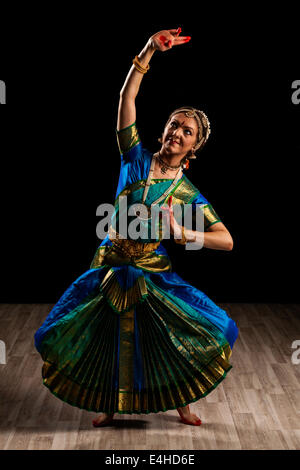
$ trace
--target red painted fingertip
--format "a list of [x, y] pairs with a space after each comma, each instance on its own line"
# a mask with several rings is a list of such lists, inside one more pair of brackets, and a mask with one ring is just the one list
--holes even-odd
[[177, 35], [179, 35], [182, 31], [181, 27], [178, 27], [177, 31]]

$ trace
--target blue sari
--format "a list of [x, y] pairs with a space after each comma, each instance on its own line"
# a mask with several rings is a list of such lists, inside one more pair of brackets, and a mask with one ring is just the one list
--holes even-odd
[[[42, 376], [44, 385], [56, 396], [69, 404], [89, 411], [126, 414], [153, 413], [182, 407], [205, 396], [217, 387], [232, 367], [229, 361], [239, 331], [234, 321], [204, 293], [184, 280], [172, 270], [172, 263], [160, 239], [160, 233], [136, 240], [118, 238], [118, 232], [111, 227], [109, 232], [97, 249], [89, 269], [73, 282], [60, 298], [34, 336], [36, 348], [43, 359]], [[121, 196], [127, 196], [127, 207], [141, 200], [150, 168], [152, 153], [143, 148], [135, 123], [116, 133], [121, 156], [121, 167], [116, 195], [114, 216], [116, 223], [121, 216], [119, 203]], [[200, 205], [204, 214], [204, 230], [221, 220], [212, 206], [184, 174], [171, 191], [173, 204], [191, 204], [194, 213]], [[162, 178], [152, 179], [145, 204], [149, 205], [165, 192], [174, 180]]]

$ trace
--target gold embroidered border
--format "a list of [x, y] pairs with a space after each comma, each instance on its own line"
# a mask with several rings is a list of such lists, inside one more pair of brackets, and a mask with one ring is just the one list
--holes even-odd
[[184, 175], [181, 181], [181, 183], [176, 190], [173, 195], [174, 204], [175, 202], [175, 198], [178, 200], [182, 201], [183, 203], [188, 204], [195, 198], [198, 193], [199, 195], [199, 190], [190, 182], [186, 176], [187, 175]]
[[118, 411], [123, 412], [127, 410], [132, 410], [133, 408], [134, 365], [134, 308], [120, 316], [120, 341], [119, 364], [119, 374], [118, 407]]
[[120, 153], [121, 154], [128, 152], [136, 145], [140, 142], [140, 140], [138, 132], [136, 127], [136, 123], [133, 123], [133, 124], [127, 127], [116, 132], [117, 137], [117, 141]]
[[[221, 346], [211, 333], [209, 333], [206, 329], [202, 327], [200, 323], [192, 319], [188, 320], [203, 337], [209, 338], [209, 341], [213, 344], [215, 349], [220, 353], [220, 357], [223, 361], [228, 362], [231, 356], [232, 351], [228, 342]], [[181, 309], [172, 302], [158, 290], [152, 282], [148, 278], [147, 283], [147, 290], [155, 296], [160, 299], [161, 303], [167, 305], [167, 307], [176, 313], [181, 318], [186, 316]], [[181, 352], [183, 351], [183, 347], [179, 345], [178, 351]], [[187, 359], [194, 365], [190, 358]], [[174, 338], [174, 336], [172, 333], [172, 327], [170, 330]]]
[[133, 286], [126, 291], [121, 287], [115, 275], [115, 271], [111, 268], [107, 273], [102, 282], [100, 288], [113, 310], [120, 314], [128, 310], [139, 302], [141, 302], [147, 295], [147, 289], [145, 279], [143, 275], [139, 276]]
[[206, 229], [210, 226], [214, 224], [214, 223], [221, 222], [221, 220], [213, 208], [211, 204], [206, 204], [203, 209], [204, 211], [204, 229]]

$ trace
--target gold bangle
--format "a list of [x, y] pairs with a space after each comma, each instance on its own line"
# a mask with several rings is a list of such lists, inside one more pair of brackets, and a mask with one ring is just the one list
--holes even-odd
[[149, 64], [145, 67], [139, 62], [138, 56], [134, 56], [136, 57], [132, 61], [136, 69], [140, 72], [144, 74], [148, 71], [150, 67]]
[[146, 67], [144, 67], [140, 62], [138, 56], [135, 56], [134, 60], [137, 65], [143, 70], [145, 70], [146, 73], [148, 71], [150, 67], [148, 63]]
[[135, 67], [140, 73], [144, 74], [148, 71], [144, 69], [139, 66], [141, 65], [137, 64], [133, 59], [133, 63]]
[[147, 73], [140, 68], [139, 67], [138, 65], [134, 63], [135, 68], [141, 73], [144, 74]]
[[187, 242], [186, 236], [185, 235], [184, 226], [182, 226], [182, 235], [181, 239], [178, 239], [174, 237], [174, 241], [178, 244], [185, 245]]
[[[183, 225], [182, 227], [182, 238], [180, 239], [176, 239], [174, 236], [174, 241], [179, 244], [183, 245], [187, 245], [186, 244], [188, 241], [185, 234], [185, 229]], [[196, 234], [193, 239], [193, 240], [190, 241], [194, 242], [196, 241]]]

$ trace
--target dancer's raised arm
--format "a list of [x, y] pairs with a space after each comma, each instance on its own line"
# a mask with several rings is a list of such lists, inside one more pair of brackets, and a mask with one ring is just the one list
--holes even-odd
[[166, 51], [172, 48], [173, 46], [183, 44], [190, 40], [189, 36], [180, 36], [181, 28], [176, 29], [163, 30], [151, 36], [142, 50], [137, 56], [136, 65], [132, 65], [120, 93], [119, 107], [118, 111], [117, 130], [123, 129], [134, 123], [136, 120], [136, 114], [135, 99], [138, 93], [143, 76], [147, 69], [152, 56], [156, 50]]

